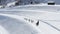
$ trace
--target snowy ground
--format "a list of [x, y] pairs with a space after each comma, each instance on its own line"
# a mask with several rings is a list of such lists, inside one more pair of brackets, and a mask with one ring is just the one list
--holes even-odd
[[27, 22], [22, 19], [24, 18], [17, 16], [16, 18], [16, 15], [10, 15], [4, 14], [0, 14], [0, 26], [1, 24], [0, 30], [0, 34], [39, 34], [39, 32], [37, 28], [33, 26], [28, 24]]
[[[11, 18], [8, 19], [8, 20], [5, 21], [2, 20], [4, 24], [9, 24], [9, 26], [6, 25], [6, 26], [4, 25], [5, 28], [8, 29], [8, 32], [12, 34], [16, 34], [16, 33], [19, 33], [20, 31], [26, 31], [27, 30], [28, 33], [24, 32], [24, 34], [28, 34], [29, 33], [29, 34], [37, 34], [35, 33], [36, 30], [40, 32], [39, 34], [60, 34], [60, 12], [59, 12], [59, 9], [58, 6], [56, 7], [55, 8], [53, 7], [50, 8], [50, 11], [45, 9], [46, 9], [41, 7], [39, 8], [39, 7], [36, 8], [36, 7], [32, 7], [31, 8], [29, 7], [29, 9], [27, 7], [21, 7], [22, 9], [19, 8], [17, 9], [17, 7], [14, 7], [15, 9], [12, 9], [10, 8], [8, 9], [6, 8], [6, 9], [0, 9], [0, 13], [1, 13], [0, 15], [5, 15], [11, 17]], [[26, 21], [27, 23], [30, 23], [30, 25], [26, 24], [26, 27], [25, 26], [23, 27], [20, 26], [19, 23], [21, 23], [21, 19], [20, 19], [20, 16], [21, 18], [25, 19], [24, 18], [27, 18], [28, 20], [27, 21], [26, 20], [22, 20], [22, 23], [25, 23], [25, 22], [23, 22], [23, 21]], [[11, 27], [11, 26], [15, 26], [16, 25], [16, 27], [19, 26], [16, 30], [13, 30], [13, 27]], [[36, 23], [38, 20], [40, 21], [39, 26], [36, 26]], [[33, 23], [29, 22], [29, 19], [35, 21]], [[41, 10], [34, 10], [38, 8], [39, 9], [42, 8]], [[24, 30], [20, 30], [20, 29], [23, 28]], [[16, 22], [17, 24], [15, 24], [15, 21], [18, 21]], [[33, 30], [34, 33], [31, 33], [32, 31]], [[27, 28], [28, 27], [28, 29], [24, 29], [24, 28]], [[18, 32], [14, 32], [15, 31], [17, 30]], [[12, 19], [12, 15], [14, 19]], [[54, 8], [54, 9], [51, 9], [51, 8]], [[45, 9], [45, 10], [42, 10], [42, 9]], [[7, 22], [7, 23], [4, 23], [4, 22]], [[32, 28], [32, 26], [35, 26]], [[29, 29], [29, 28], [32, 28], [32, 29]], [[20, 33], [20, 34], [23, 34], [23, 33]], [[48, 9], [49, 7], [47, 7]], [[24, 8], [26, 8], [25, 10]], [[57, 9], [55, 10], [55, 8]], [[22, 18], [21, 16], [23, 16]], [[31, 27], [30, 25], [32, 25]], [[19, 27], [21, 27], [21, 28], [19, 28]], [[1, 19], [1, 16], [0, 19]], [[18, 19], [18, 20], [15, 20]], [[8, 23], [11, 23], [11, 24]], [[58, 11], [57, 10], [58, 9]], [[4, 11], [4, 10], [6, 10]], [[16, 16], [16, 15], [18, 15]], [[12, 21], [10, 22], [10, 21]], [[14, 28], [15, 29], [15, 27]], [[28, 10], [27, 9], [28, 9]], [[15, 11], [16, 10], [16, 11]], [[57, 12], [56, 11], [57, 11]], [[7, 14], [7, 15], [6, 14]], [[17, 17], [18, 16], [18, 17]], [[10, 21], [9, 20], [10, 20]], [[20, 20], [20, 21], [19, 20]], [[9, 22], [8, 21], [9, 21]], [[14, 22], [14, 23], [13, 22]], [[2, 24], [3, 25], [3, 24]], [[14, 24], [15, 24], [15, 25]], [[18, 25], [17, 24], [18, 24]], [[24, 25], [24, 24], [23, 24]], [[11, 25], [11, 26], [10, 25]], [[11, 28], [10, 28], [11, 27]], [[11, 28], [12, 28], [12, 29]], [[19, 28], [19, 29], [18, 28]], [[36, 28], [36, 29], [35, 29]], [[11, 30], [10, 29], [11, 29]], [[18, 29], [18, 30], [17, 29]], [[13, 32], [12, 31], [13, 31]], [[28, 31], [29, 31], [29, 32]], [[12, 32], [12, 33], [11, 32]]]

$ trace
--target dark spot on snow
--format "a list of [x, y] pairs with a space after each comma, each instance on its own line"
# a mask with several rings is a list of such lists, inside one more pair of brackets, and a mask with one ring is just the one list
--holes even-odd
[[36, 25], [38, 26], [39, 25], [39, 21], [37, 21]]

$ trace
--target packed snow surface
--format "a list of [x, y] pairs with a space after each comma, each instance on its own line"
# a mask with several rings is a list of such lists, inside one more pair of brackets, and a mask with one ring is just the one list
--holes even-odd
[[[2, 14], [2, 18], [0, 15], [0, 25], [4, 28], [4, 30], [10, 34], [18, 34], [16, 33], [21, 34], [60, 34], [60, 12], [58, 11], [60, 11], [59, 7], [60, 9], [59, 5], [57, 6], [37, 6], [33, 5], [35, 6], [22, 6], [24, 7], [20, 6], [19, 6], [11, 8], [0, 9], [0, 14], [1, 16]], [[40, 25], [36, 26], [36, 23], [39, 19], [39, 24]], [[35, 21], [33, 23], [29, 22], [29, 19]], [[28, 20], [27, 21], [23, 18], [27, 18]], [[50, 8], [50, 9], [49, 10], [49, 8]], [[9, 17], [9, 18], [8, 19], [8, 17]], [[27, 25], [27, 23], [28, 23], [28, 24]]]

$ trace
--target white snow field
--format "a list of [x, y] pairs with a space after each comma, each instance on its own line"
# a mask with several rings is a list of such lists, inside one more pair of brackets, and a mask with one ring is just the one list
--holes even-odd
[[[10, 7], [9, 8], [0, 9], [0, 15], [3, 15], [5, 17], [6, 16], [6, 17], [11, 17], [8, 19], [6, 18], [7, 20], [2, 20], [2, 25], [1, 26], [3, 26], [7, 31], [9, 34], [17, 34], [18, 33], [18, 34], [60, 34], [60, 5], [49, 5], [49, 6], [48, 5], [26, 5], [26, 6], [17, 6], [17, 7], [12, 7], [10, 8]], [[39, 25], [37, 27], [36, 24], [39, 19]], [[29, 21], [32, 20], [33, 22]], [[22, 21], [23, 25], [21, 24]], [[7, 23], [4, 23], [4, 22], [7, 22]], [[7, 24], [7, 25], [4, 25], [4, 24]], [[16, 20], [17, 22], [15, 22]], [[24, 26], [26, 24], [26, 26]], [[0, 19], [1, 19], [1, 16]], [[3, 19], [4, 19], [4, 18]], [[17, 25], [18, 24], [18, 25]], [[21, 25], [20, 24], [21, 24]], [[4, 26], [3, 25], [4, 25]], [[9, 26], [8, 26], [9, 25]], [[23, 26], [23, 27], [22, 26]], [[33, 33], [32, 33], [33, 32]]]

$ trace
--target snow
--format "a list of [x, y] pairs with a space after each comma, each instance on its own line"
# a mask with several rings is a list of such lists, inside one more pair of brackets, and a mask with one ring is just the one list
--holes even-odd
[[9, 3], [8, 3], [6, 7], [16, 6], [15, 5], [15, 4], [17, 1]]
[[[60, 31], [58, 31], [50, 26], [42, 22], [41, 21], [38, 27], [39, 28], [40, 28], [41, 33], [44, 34], [60, 34]], [[57, 25], [57, 22], [56, 23]]]
[[5, 28], [0, 25], [0, 34], [9, 34], [7, 30], [3, 29]]
[[[26, 21], [25, 22], [22, 16], [18, 16], [18, 15], [2, 14], [2, 13], [0, 13], [0, 25], [3, 26], [4, 28], [1, 28], [2, 30], [0, 30], [2, 33], [1, 34], [3, 34], [3, 33], [6, 34], [6, 33], [9, 33], [9, 34], [17, 34], [18, 33], [18, 34], [39, 34], [40, 33], [36, 26], [30, 24], [28, 24], [29, 22], [26, 22]], [[5, 32], [5, 30], [7, 30], [8, 32]], [[4, 29], [6, 29], [4, 30]], [[5, 32], [5, 33], [4, 32]]]
[[[21, 6], [23, 7], [19, 6], [21, 7], [16, 7], [10, 8], [0, 9], [0, 15], [6, 16], [10, 17], [10, 20], [11, 18], [18, 19], [16, 21], [20, 22], [20, 20], [24, 23], [26, 22], [29, 26], [30, 29], [30, 25], [32, 29], [32, 27], [33, 27], [32, 31], [34, 29], [35, 32], [36, 30], [39, 31], [39, 34], [60, 34], [60, 12], [59, 13], [60, 9], [59, 10], [60, 7], [58, 6], [53, 5], [55, 6], [42, 6], [36, 5], [38, 6], [23, 6], [25, 7]], [[39, 20], [40, 24], [39, 22], [39, 26], [36, 26], [36, 22]], [[34, 22], [33, 23], [30, 21], [28, 20], [33, 20]], [[30, 31], [29, 30], [28, 28], [28, 30], [26, 29], [28, 31], [30, 32], [27, 32], [30, 33], [31, 29]], [[23, 18], [27, 18], [27, 20], [25, 19]], [[59, 30], [59, 31], [57, 30], [58, 28]], [[25, 31], [24, 29], [23, 31]], [[13, 33], [15, 34], [15, 32]], [[50, 9], [49, 10], [49, 8], [50, 8]], [[56, 9], [56, 10], [55, 11], [55, 9]], [[13, 20], [11, 20], [11, 21], [12, 21]], [[23, 22], [23, 21], [24, 21], [25, 22]], [[44, 23], [45, 22], [47, 23]], [[13, 24], [14, 24], [14, 23], [13, 22]], [[18, 24], [18, 26], [19, 26], [19, 25]], [[24, 26], [24, 28], [25, 28], [25, 27]], [[55, 29], [55, 27], [56, 27], [56, 28]], [[13, 30], [13, 29], [12, 28], [12, 30]], [[22, 34], [23, 34], [23, 33], [22, 32]], [[34, 34], [35, 34], [35, 33], [34, 32]]]

